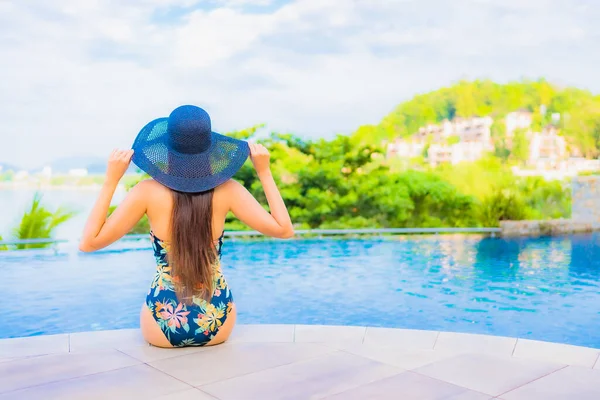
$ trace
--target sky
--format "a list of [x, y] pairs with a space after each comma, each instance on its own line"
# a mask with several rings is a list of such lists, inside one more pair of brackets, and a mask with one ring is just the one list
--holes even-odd
[[463, 79], [489, 78], [500, 81], [542, 77], [561, 85], [573, 85], [600, 93], [600, 33], [600, 2], [591, 0], [202, 0], [0, 0], [0, 161], [30, 169], [64, 156], [105, 156], [115, 147], [129, 148], [138, 131], [150, 120], [167, 115], [181, 104], [198, 104], [210, 113], [215, 131], [224, 132], [266, 122], [268, 131], [291, 132], [310, 139], [352, 133], [359, 125], [376, 123], [400, 102]]

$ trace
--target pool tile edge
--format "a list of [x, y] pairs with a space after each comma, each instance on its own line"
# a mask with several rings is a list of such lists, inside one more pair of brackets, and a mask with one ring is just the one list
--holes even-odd
[[363, 344], [384, 347], [396, 347], [411, 349], [433, 350], [436, 343], [439, 337], [440, 331], [434, 331], [390, 328], [367, 327]]
[[570, 345], [524, 339], [519, 339], [515, 348], [513, 355], [516, 358], [522, 358], [549, 361], [573, 366], [577, 366], [589, 368], [593, 368], [597, 362], [600, 355], [600, 350], [589, 348]]
[[[535, 360], [559, 362], [564, 364], [590, 368], [600, 369], [600, 349], [556, 343], [477, 334], [389, 328], [328, 325], [276, 324], [272, 325], [250, 324], [239, 324], [228, 345], [243, 343], [319, 343], [332, 347], [342, 349], [346, 346], [372, 346], [402, 348], [410, 350], [429, 350], [437, 352], [468, 353], [479, 353], [510, 356]], [[4, 339], [0, 339], [0, 358], [5, 362], [15, 359], [42, 355], [108, 349], [125, 349], [149, 346], [144, 340], [139, 329], [96, 331], [65, 334]]]
[[514, 338], [498, 336], [465, 333], [449, 332], [444, 331], [440, 333], [435, 344], [434, 350], [450, 351], [458, 354], [463, 353], [480, 353], [494, 355], [512, 356], [514, 350], [518, 339]]

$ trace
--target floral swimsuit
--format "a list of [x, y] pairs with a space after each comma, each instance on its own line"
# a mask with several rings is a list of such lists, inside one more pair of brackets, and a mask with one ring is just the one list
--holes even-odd
[[[200, 297], [193, 296], [191, 304], [180, 303], [177, 299], [170, 267], [167, 260], [168, 244], [159, 239], [151, 231], [151, 238], [157, 265], [157, 270], [146, 298], [146, 304], [166, 337], [174, 347], [193, 346], [202, 346], [208, 343], [216, 334], [225, 321], [233, 306], [233, 298], [223, 275], [219, 261], [214, 266], [214, 291], [211, 301], [209, 302]], [[217, 252], [220, 261], [223, 235], [218, 240]]]

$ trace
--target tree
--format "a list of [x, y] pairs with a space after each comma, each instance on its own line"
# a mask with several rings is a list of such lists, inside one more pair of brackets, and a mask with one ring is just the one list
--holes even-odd
[[475, 204], [475, 199], [471, 196], [463, 194], [453, 185], [443, 180], [435, 174], [416, 171], [408, 171], [398, 176], [399, 180], [407, 189], [412, 205], [409, 216], [403, 225], [407, 227], [442, 227], [447, 226], [452, 227], [471, 226], [476, 223], [474, 218]]
[[510, 154], [509, 146], [508, 146], [506, 134], [505, 123], [504, 119], [499, 120], [495, 119], [490, 129], [491, 131], [491, 137], [493, 141], [494, 145], [494, 155], [503, 161], [505, 161], [509, 158]]
[[516, 182], [515, 188], [522, 196], [526, 204], [528, 210], [528, 218], [537, 219], [550, 219], [569, 218], [571, 214], [571, 189], [569, 181], [547, 181], [540, 177], [528, 177], [520, 179]]
[[482, 203], [480, 209], [480, 220], [483, 226], [491, 227], [498, 226], [500, 221], [509, 220], [522, 220], [527, 219], [527, 207], [525, 202], [518, 193], [512, 190], [498, 187], [491, 196], [486, 197]]
[[512, 148], [510, 154], [511, 158], [520, 163], [523, 164], [527, 162], [529, 158], [529, 142], [526, 131], [523, 129], [517, 129], [514, 131], [514, 135], [512, 139]]
[[474, 94], [473, 92], [477, 89], [471, 83], [462, 81], [456, 87], [456, 112], [457, 116], [464, 117], [471, 117], [477, 114], [477, 105], [474, 98]]

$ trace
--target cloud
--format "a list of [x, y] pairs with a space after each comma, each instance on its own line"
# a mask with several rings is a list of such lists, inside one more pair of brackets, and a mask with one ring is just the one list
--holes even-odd
[[63, 0], [0, 3], [0, 116], [3, 122], [1, 140], [12, 145], [0, 147], [0, 161], [31, 167], [64, 155], [104, 153], [116, 146], [129, 146], [138, 130], [148, 121], [186, 102], [202, 105], [211, 113], [216, 130], [224, 131], [266, 122], [269, 128], [314, 137], [350, 132], [361, 124], [376, 122], [399, 102], [419, 92], [431, 90], [461, 78], [488, 77], [499, 80], [544, 76], [550, 79], [599, 91], [600, 83], [595, 67], [600, 61], [596, 46], [600, 30], [595, 22], [600, 16], [600, 6], [591, 1], [534, 0], [530, 1], [457, 0], [453, 2], [399, 0], [210, 0], [133, 0], [128, 2]]
[[239, 11], [228, 8], [223, 8], [207, 12], [203, 11], [194, 11], [187, 19], [187, 24], [175, 30], [173, 55], [174, 67], [197, 68], [208, 67], [229, 58], [237, 53], [253, 46], [260, 37], [273, 31], [275, 26], [273, 17], [264, 15], [253, 15], [249, 16]]

